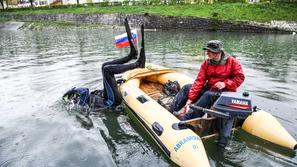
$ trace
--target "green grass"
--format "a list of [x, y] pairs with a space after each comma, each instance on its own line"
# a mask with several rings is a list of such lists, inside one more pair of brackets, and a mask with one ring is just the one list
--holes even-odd
[[60, 22], [54, 21], [56, 22], [38, 21], [32, 21], [30, 22], [25, 22], [24, 27], [23, 25], [22, 29], [39, 30], [46, 29], [46, 30], [53, 29], [62, 29], [60, 28], [67, 29], [79, 28], [96, 29], [101, 29], [106, 27], [106, 25], [94, 24], [88, 23], [80, 24], [72, 22]]
[[297, 4], [271, 4], [267, 3], [263, 4], [259, 4], [231, 3], [216, 3], [212, 5], [205, 4], [183, 5], [154, 5], [125, 6], [109, 6], [101, 7], [94, 5], [89, 6], [85, 7], [68, 6], [58, 7], [53, 8], [17, 9], [1, 10], [0, 15], [5, 13], [26, 14], [52, 14], [56, 13], [60, 14], [65, 13], [83, 14], [96, 13], [114, 13], [137, 14], [142, 14], [146, 13], [162, 15], [167, 16], [196, 16], [201, 17], [214, 18], [222, 20], [239, 21], [247, 21], [268, 22], [272, 20], [278, 20], [297, 21]]

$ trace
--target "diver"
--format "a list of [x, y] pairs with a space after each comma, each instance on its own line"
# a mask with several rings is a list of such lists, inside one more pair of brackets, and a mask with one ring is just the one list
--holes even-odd
[[136, 62], [128, 64], [124, 64], [137, 56], [137, 51], [133, 42], [129, 26], [127, 24], [126, 28], [131, 49], [130, 54], [126, 57], [106, 62], [102, 65], [103, 80], [104, 88], [104, 96], [105, 105], [109, 107], [113, 106], [117, 106], [121, 104], [122, 100], [121, 94], [118, 89], [116, 80], [114, 75], [122, 73], [132, 69], [139, 68], [144, 68], [145, 66], [145, 60], [144, 39], [144, 27], [142, 24], [141, 29], [142, 38], [140, 54], [138, 59]]
[[[127, 19], [125, 19], [125, 27], [130, 47], [130, 53], [126, 56], [122, 58], [117, 59], [103, 63], [102, 68], [103, 82], [104, 90], [96, 90], [90, 93], [88, 88], [73, 88], [66, 92], [63, 96], [63, 100], [66, 102], [71, 102], [77, 104], [84, 107], [85, 106], [89, 107], [93, 109], [93, 111], [97, 111], [102, 109], [106, 109], [111, 107], [115, 107], [121, 104], [122, 100], [122, 96], [118, 89], [117, 82], [115, 78], [115, 74], [120, 74], [132, 69], [139, 68], [145, 68], [145, 62], [146, 56], [145, 58], [144, 37], [144, 27], [145, 26], [141, 25], [141, 33], [142, 39], [140, 53], [138, 59], [137, 58], [138, 51], [133, 41], [131, 31]], [[137, 59], [137, 61], [129, 64], [124, 64], [133, 59]]]

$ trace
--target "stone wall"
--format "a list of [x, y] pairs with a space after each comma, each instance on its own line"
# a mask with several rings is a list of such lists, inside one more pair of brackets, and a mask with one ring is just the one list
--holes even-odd
[[37, 14], [39, 15], [31, 14], [26, 15], [22, 14], [6, 14], [3, 16], [12, 19], [10, 20], [29, 21], [60, 21], [86, 23], [91, 23], [113, 25], [124, 25], [124, 18], [128, 17], [129, 23], [133, 26], [140, 26], [140, 24], [144, 24], [146, 29], [191, 29], [195, 30], [218, 31], [228, 31], [251, 32], [270, 32], [291, 33], [291, 30], [282, 29], [270, 26], [244, 22], [238, 23], [234, 23], [226, 21], [220, 21], [215, 19], [211, 19], [196, 17], [180, 17], [166, 16], [162, 16], [151, 14]]
[[289, 21], [279, 21], [273, 20], [275, 21], [271, 21], [270, 25], [273, 27], [282, 27], [288, 30], [295, 31], [297, 31], [297, 22]]

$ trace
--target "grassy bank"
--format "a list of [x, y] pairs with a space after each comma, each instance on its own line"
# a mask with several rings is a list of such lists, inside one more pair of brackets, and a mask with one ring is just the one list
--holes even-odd
[[[79, 29], [95, 29], [110, 28], [111, 26], [106, 25], [94, 24], [88, 23], [80, 24], [82, 23], [66, 22], [57, 22], [37, 21], [34, 21], [30, 22], [25, 22], [21, 29], [30, 30], [47, 30], [62, 29], [66, 30], [67, 29], [72, 30], [76, 28]], [[114, 28], [118, 28], [114, 26], [113, 26], [111, 27]]]
[[67, 6], [51, 8], [41, 8], [29, 9], [31, 8], [23, 9], [15, 9], [1, 10], [0, 15], [4, 13], [29, 14], [41, 14], [64, 13], [84, 14], [93, 13], [115, 13], [138, 14], [142, 14], [146, 13], [163, 15], [170, 16], [195, 16], [202, 17], [215, 18], [223, 20], [240, 21], [247, 21], [268, 22], [272, 20], [278, 20], [297, 21], [297, 4], [255, 4], [233, 3], [217, 3], [212, 5], [205, 4], [183, 5], [161, 5], [143, 6], [145, 5], [137, 6], [107, 6], [103, 7], [101, 6], [91, 5], [82, 7], [71, 6]]

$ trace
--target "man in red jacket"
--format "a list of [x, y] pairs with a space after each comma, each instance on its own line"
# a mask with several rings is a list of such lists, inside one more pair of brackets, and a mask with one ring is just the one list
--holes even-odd
[[208, 56], [208, 58], [202, 63], [196, 79], [193, 84], [185, 85], [179, 92], [169, 107], [170, 107], [171, 112], [176, 113], [185, 106], [185, 111], [178, 116], [185, 120], [203, 116], [204, 113], [196, 111], [189, 109], [189, 104], [194, 104], [198, 106], [206, 108], [210, 108], [218, 97], [222, 91], [228, 91], [235, 92], [238, 87], [242, 84], [245, 78], [241, 65], [234, 57], [227, 55], [222, 47], [222, 42], [217, 40], [213, 40], [208, 42], [206, 47], [203, 48]]

